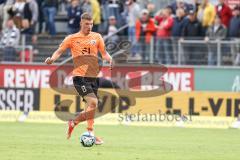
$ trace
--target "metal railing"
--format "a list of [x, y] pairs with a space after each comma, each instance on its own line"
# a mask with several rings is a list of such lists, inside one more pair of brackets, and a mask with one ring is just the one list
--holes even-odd
[[[209, 41], [201, 40], [177, 39], [171, 38], [159, 41], [156, 37], [152, 37], [151, 41], [147, 43], [145, 41], [145, 37], [140, 37], [139, 41], [135, 42], [131, 41], [128, 41], [129, 37], [119, 37], [119, 41], [112, 43], [112, 36], [117, 35], [115, 34], [104, 37], [106, 44], [106, 48], [112, 48], [108, 51], [115, 59], [115, 56], [119, 58], [125, 57], [125, 61], [121, 61], [121, 63], [131, 63], [132, 61], [135, 63], [148, 63], [152, 64], [155, 63], [159, 64], [176, 65], [180, 66], [185, 65], [196, 65], [227, 66], [238, 66], [240, 62], [240, 39], [222, 40], [213, 40]], [[33, 46], [25, 44], [24, 35], [22, 38], [21, 45], [16, 46], [16, 50], [21, 51], [28, 50], [28, 55], [22, 51], [19, 62], [24, 63], [26, 62], [26, 56], [28, 57], [27, 62], [33, 62]], [[64, 63], [71, 60], [70, 54], [65, 54], [69, 56], [62, 57], [61, 63]], [[49, 55], [45, 54], [41, 54], [41, 51], [38, 55], [43, 61], [47, 56], [51, 56], [52, 52], [49, 52]], [[116, 48], [108, 47], [109, 44], [114, 44]], [[117, 33], [126, 28], [128, 26], [123, 26]], [[123, 44], [123, 48], [119, 47]], [[129, 49], [129, 43], [131, 47]], [[1, 45], [0, 48], [3, 48]], [[1, 49], [0, 50], [1, 55]]]
[[[19, 45], [11, 46], [5, 46], [0, 44], [0, 54], [2, 54], [2, 62], [17, 62], [19, 59], [21, 63], [32, 62], [33, 62], [33, 46], [31, 45], [26, 45], [26, 35], [21, 35], [21, 40]], [[12, 54], [10, 53], [11, 51], [12, 53]], [[19, 53], [19, 57], [18, 55]], [[5, 58], [6, 57], [8, 58]]]
[[[2, 62], [6, 63], [7, 61], [7, 63], [12, 62], [29, 63], [33, 62], [33, 46], [29, 45], [27, 45], [23, 46], [19, 45], [12, 47], [8, 47], [0, 45], [0, 53], [2, 54], [1, 61]], [[6, 54], [10, 54], [8, 53], [7, 52], [7, 48], [12, 48], [14, 50], [15, 54], [9, 55], [7, 56], [10, 58], [3, 58], [6, 57]]]
[[[139, 42], [133, 44], [133, 48], [137, 48], [134, 54], [130, 54], [129, 56], [132, 61], [138, 61], [144, 63], [160, 63], [170, 65], [211, 65], [215, 66], [230, 65], [240, 65], [240, 39], [222, 40], [208, 40], [208, 41], [196, 39], [192, 40], [180, 39], [171, 38], [167, 39], [158, 39], [153, 37], [150, 42], [151, 43]], [[131, 51], [134, 52], [134, 49]]]
[[[207, 57], [207, 62], [203, 64], [211, 65], [215, 65], [218, 66], [225, 65], [224, 62], [223, 57], [228, 57], [230, 61], [231, 59], [232, 61], [233, 66], [234, 64], [234, 60], [236, 60], [238, 54], [240, 54], [240, 39], [233, 39], [231, 40], [213, 40], [209, 41], [201, 40], [179, 40], [178, 43], [178, 65], [185, 65], [189, 63], [189, 61], [184, 60], [185, 54], [186, 56], [186, 51], [185, 46], [188, 45], [192, 47], [190, 48], [194, 48], [194, 47], [200, 52], [202, 51], [201, 55]], [[215, 63], [211, 63], [211, 57], [210, 53], [211, 54], [215, 55], [215, 59], [216, 61]], [[197, 53], [196, 51], [192, 50], [193, 53], [191, 54]], [[235, 50], [233, 49], [234, 47], [235, 49]], [[234, 65], [238, 65], [239, 64], [237, 64]], [[201, 60], [200, 58], [199, 61]]]

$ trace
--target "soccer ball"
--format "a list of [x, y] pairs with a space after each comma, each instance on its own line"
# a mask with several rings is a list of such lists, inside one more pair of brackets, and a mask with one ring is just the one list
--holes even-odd
[[85, 147], [91, 147], [95, 144], [95, 140], [96, 140], [94, 135], [90, 132], [84, 132], [80, 137], [80, 141], [84, 148]]

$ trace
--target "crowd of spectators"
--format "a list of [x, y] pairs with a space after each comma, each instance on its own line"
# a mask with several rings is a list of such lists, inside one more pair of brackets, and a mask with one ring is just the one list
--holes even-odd
[[[38, 34], [47, 33], [51, 36], [55, 36], [57, 33], [55, 20], [60, 3], [64, 3], [68, 19], [68, 28], [67, 32], [71, 34], [79, 31], [80, 16], [84, 12], [92, 13], [94, 25], [93, 31], [99, 32], [108, 37], [110, 41], [117, 43], [121, 40], [121, 37], [126, 37], [132, 43], [131, 58], [140, 59], [148, 62], [149, 58], [150, 43], [154, 43], [154, 61], [165, 64], [176, 64], [178, 56], [178, 46], [179, 41], [188, 40], [202, 40], [206, 41], [208, 54], [205, 55], [199, 54], [202, 45], [184, 45], [184, 58], [186, 62], [192, 62], [193, 64], [200, 59], [205, 56], [209, 65], [213, 65], [217, 63], [216, 47], [216, 43], [209, 43], [213, 40], [232, 39], [236, 39], [240, 38], [240, 4], [231, 8], [222, 0], [218, 0], [218, 4], [214, 6], [209, 0], [195, 0], [191, 3], [186, 3], [189, 1], [177, 0], [169, 5], [158, 8], [149, 0], [57, 0], [0, 0], [0, 16], [1, 44], [8, 48], [6, 52], [9, 52], [9, 47], [13, 47], [18, 44], [19, 37], [13, 42], [9, 42], [16, 37], [22, 34], [26, 35], [27, 44], [36, 43]], [[232, 55], [235, 60], [240, 56], [239, 46], [238, 45]], [[119, 27], [127, 25], [127, 29], [118, 32]], [[235, 62], [239, 65], [239, 60]], [[7, 57], [3, 60], [7, 60]]]

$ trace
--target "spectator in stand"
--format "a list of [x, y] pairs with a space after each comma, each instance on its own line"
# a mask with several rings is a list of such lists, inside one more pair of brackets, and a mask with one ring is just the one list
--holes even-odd
[[229, 37], [232, 38], [240, 38], [240, 5], [236, 5], [233, 10], [233, 16], [230, 22], [229, 31]]
[[173, 55], [173, 62], [176, 63], [177, 61], [178, 51], [177, 53], [178, 47], [178, 42], [182, 35], [183, 30], [188, 22], [188, 20], [186, 16], [185, 12], [183, 8], [178, 8], [180, 9], [177, 9], [176, 13], [176, 17], [174, 17], [174, 20], [171, 34], [172, 38]]
[[[25, 5], [24, 12], [24, 19], [28, 19], [28, 20], [30, 24], [30, 26], [33, 30], [35, 32], [37, 21], [38, 23], [38, 18], [39, 14], [38, 5], [36, 1], [37, 0], [27, 0]], [[25, 12], [26, 10], [26, 14]]]
[[100, 6], [103, 5], [103, 2], [104, 4], [106, 0], [98, 0], [98, 2]]
[[3, 29], [6, 25], [7, 20], [10, 18], [10, 14], [9, 16], [8, 12], [12, 7], [15, 1], [13, 0], [6, 0], [3, 7], [3, 14], [2, 18], [3, 16], [3, 21], [2, 25]]
[[136, 22], [136, 39], [138, 43], [140, 46], [140, 48], [142, 60], [144, 62], [149, 60], [150, 46], [151, 40], [153, 37], [156, 30], [155, 26], [154, 19], [150, 17], [148, 10], [144, 9], [141, 13], [141, 17]]
[[83, 0], [82, 5], [81, 3], [81, 8], [83, 12], [87, 12], [91, 14], [92, 14], [92, 7], [91, 0]]
[[[115, 44], [119, 42], [120, 40], [120, 33], [115, 34], [118, 30], [117, 21], [115, 17], [114, 16], [110, 16], [108, 22], [108, 24], [107, 29], [105, 33], [107, 36], [108, 37], [109, 37], [107, 40], [107, 42], [115, 43]], [[106, 39], [106, 36], [105, 37]]]
[[[25, 24], [25, 26], [22, 26], [25, 30], [27, 25], [27, 27], [30, 31], [31, 29], [31, 34], [29, 36], [31, 35], [31, 41], [32, 43], [36, 43], [36, 41], [37, 37], [35, 33], [36, 29], [36, 27], [38, 20], [38, 5], [36, 1], [34, 0], [27, 0], [25, 5], [24, 8], [24, 13], [23, 17], [25, 21], [24, 23], [28, 23], [30, 24], [26, 25], [28, 24]], [[23, 22], [22, 23], [23, 25]]]
[[128, 39], [132, 44], [132, 57], [135, 57], [136, 54], [138, 49], [137, 50], [136, 35], [136, 20], [139, 18], [140, 8], [139, 4], [135, 1], [137, 0], [129, 0], [125, 3], [127, 3], [128, 12], [127, 13], [128, 17], [127, 15], [128, 31]]
[[82, 13], [82, 12], [79, 2], [80, 4], [79, 0], [72, 0], [71, 2], [71, 6], [69, 7], [67, 11], [68, 15], [68, 20], [69, 18], [68, 22], [69, 34], [71, 34], [79, 32], [80, 28], [80, 17]]
[[26, 2], [25, 0], [16, 0], [16, 1], [12, 7], [8, 10], [8, 12], [10, 16], [11, 17], [12, 17], [16, 26], [16, 27], [20, 29], [22, 24], [22, 20], [24, 17], [24, 9]]
[[[120, 8], [121, 10], [120, 6], [121, 8], [120, 3], [122, 3], [118, 0], [108, 0], [108, 16], [111, 17], [109, 16], [113, 16], [115, 17], [117, 21], [121, 19], [120, 12]], [[120, 23], [121, 22], [117, 23], [120, 24]]]
[[27, 19], [23, 19], [22, 22], [21, 35], [24, 35], [26, 39], [25, 40], [26, 45], [31, 45], [35, 42], [33, 38], [34, 34], [34, 30], [33, 29], [30, 25], [29, 21]]
[[217, 43], [209, 43], [209, 41], [216, 41], [221, 40], [225, 38], [226, 38], [227, 34], [227, 30], [224, 24], [221, 23], [221, 20], [219, 16], [217, 15], [215, 18], [214, 25], [208, 28], [208, 31], [207, 29], [205, 40], [208, 44], [208, 65], [216, 65], [217, 61]]
[[199, 7], [197, 15], [198, 20], [200, 21], [203, 27], [203, 33], [204, 35], [208, 27], [212, 26], [214, 22], [214, 20], [216, 13], [214, 6], [210, 3], [209, 4], [209, 0], [202, 0], [202, 2], [200, 6]]
[[33, 29], [32, 29], [28, 20], [27, 19], [23, 19], [25, 20], [22, 20], [22, 24], [21, 35], [25, 35], [26, 37], [26, 45], [32, 45], [32, 37], [34, 33]]
[[[203, 35], [202, 34], [202, 26], [200, 22], [198, 20], [196, 16], [196, 12], [194, 10], [190, 10], [189, 13], [188, 17], [188, 21], [185, 26], [182, 33], [182, 37], [186, 40], [195, 40], [202, 39]], [[182, 58], [186, 65], [187, 64], [196, 64], [197, 60], [200, 58], [202, 58], [201, 55], [202, 54], [198, 52], [201, 51], [202, 44], [201, 46], [190, 44], [184, 44], [184, 54], [185, 54]]]
[[196, 11], [197, 14], [199, 7], [201, 4], [199, 1], [201, 0], [194, 0], [193, 3], [193, 9], [192, 10]]
[[55, 36], [56, 34], [55, 19], [55, 18], [57, 11], [58, 0], [44, 0], [44, 4], [43, 11], [45, 19], [46, 25], [46, 27], [48, 31], [51, 36]]
[[240, 43], [239, 45], [240, 35], [240, 5], [236, 5], [233, 10], [233, 16], [230, 22], [229, 29], [229, 36], [231, 39], [236, 41], [237, 42], [236, 45], [232, 45], [231, 48], [232, 55], [233, 59], [233, 64], [235, 65], [239, 65], [240, 63]]
[[173, 19], [172, 15], [171, 10], [170, 8], [166, 8], [162, 10], [162, 15], [157, 15], [155, 18], [155, 19], [158, 23], [157, 30], [157, 51], [155, 55], [155, 59], [160, 62], [166, 64], [172, 64], [172, 59], [173, 61], [171, 50], [171, 39], [170, 39], [172, 27], [173, 27]]
[[28, 19], [30, 23], [31, 26], [35, 26], [38, 20], [38, 16], [39, 14], [38, 9], [38, 5], [36, 1], [37, 0], [26, 0], [26, 3], [24, 7], [24, 19]]
[[[121, 19], [119, 27], [122, 26], [127, 26], [129, 22], [128, 21], [129, 17], [128, 16], [129, 9], [128, 0], [124, 0], [122, 1], [121, 2], [121, 12], [120, 16], [121, 14]], [[122, 34], [126, 36], [125, 38], [129, 39], [130, 37], [128, 35], [129, 28], [127, 27], [124, 29], [123, 30]], [[138, 6], [140, 7], [139, 4]]]
[[147, 9], [149, 13], [149, 16], [152, 18], [154, 18], [155, 10], [155, 5], [153, 3], [149, 3], [148, 5], [147, 3]]
[[[34, 31], [30, 24], [28, 19], [24, 19], [23, 18], [22, 23], [21, 35], [24, 35], [26, 39], [25, 40], [25, 44], [28, 45], [33, 45], [31, 44], [35, 43], [33, 36], [34, 36]], [[20, 52], [20, 59], [23, 60], [25, 61], [23, 62], [30, 62], [30, 57], [32, 53], [29, 48], [25, 48], [25, 50]]]
[[140, 5], [141, 8], [143, 8], [147, 9], [147, 5], [151, 3], [153, 1], [151, 0], [137, 0]]
[[197, 20], [196, 14], [194, 10], [189, 11], [188, 20], [184, 28], [183, 29], [182, 35], [184, 38], [185, 39], [191, 39], [189, 40], [200, 39], [202, 36], [203, 38], [202, 32], [202, 28], [201, 24], [198, 19]]
[[226, 0], [218, 0], [219, 4], [218, 2], [218, 5], [216, 5], [216, 11], [217, 15], [221, 18], [222, 25], [223, 23], [227, 29], [229, 26], [230, 21], [232, 17], [232, 12], [229, 6], [224, 2]]
[[6, 28], [3, 30], [1, 38], [1, 45], [5, 46], [4, 47], [3, 52], [3, 61], [15, 61], [16, 59], [16, 48], [19, 43], [20, 35], [19, 29], [15, 26], [14, 21], [11, 19], [9, 19], [6, 24]]
[[183, 0], [177, 0], [169, 6], [172, 10], [172, 12], [175, 16], [176, 14], [177, 9], [181, 8], [185, 10], [184, 11], [187, 13], [194, 7], [192, 5], [187, 3]]
[[21, 21], [21, 25], [20, 32], [21, 30], [21, 35], [24, 35], [26, 39], [25, 38], [26, 45], [31, 45], [31, 41], [33, 34], [33, 27], [32, 29], [30, 23], [31, 21], [33, 16], [31, 15], [33, 15], [30, 9], [30, 7], [29, 3], [26, 3], [23, 10], [23, 19]]
[[44, 20], [44, 15], [42, 7], [43, 9], [43, 0], [37, 0], [39, 14], [38, 19], [38, 33], [41, 34], [42, 32]]
[[93, 29], [91, 29], [95, 32], [98, 32], [100, 24], [101, 24], [101, 10], [99, 2], [96, 0], [91, 0], [92, 9], [93, 25]]
[[6, 0], [0, 0], [0, 32], [2, 29], [3, 15], [3, 11], [4, 5]]

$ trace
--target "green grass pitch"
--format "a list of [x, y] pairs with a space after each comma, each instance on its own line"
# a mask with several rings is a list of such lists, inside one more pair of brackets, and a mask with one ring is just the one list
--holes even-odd
[[197, 129], [175, 128], [151, 127], [119, 126], [96, 126], [96, 130], [99, 136], [103, 137], [105, 144], [101, 146], [94, 146], [90, 148], [85, 148], [80, 145], [79, 140], [79, 135], [84, 132], [85, 126], [81, 125], [76, 128], [71, 139], [67, 141], [65, 135], [67, 125], [59, 124], [18, 123], [6, 123], [0, 122], [0, 159], [3, 160], [235, 160], [240, 159], [240, 130], [228, 129], [229, 130], [219, 129]]

